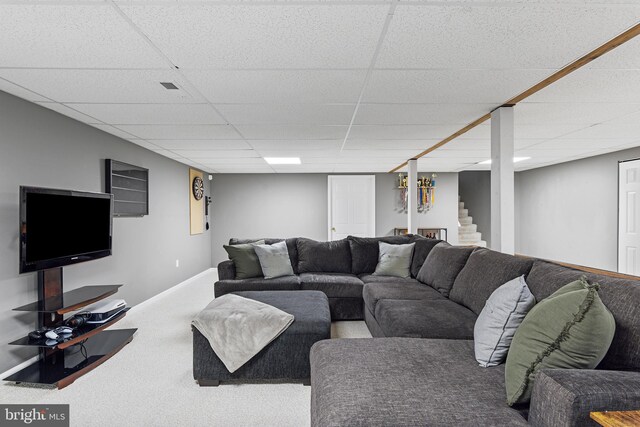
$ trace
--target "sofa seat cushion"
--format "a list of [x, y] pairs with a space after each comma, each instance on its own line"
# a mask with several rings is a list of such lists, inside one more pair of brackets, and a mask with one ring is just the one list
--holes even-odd
[[415, 284], [420, 284], [420, 282], [415, 279], [409, 277], [405, 278], [401, 278], [396, 276], [376, 275], [368, 274], [362, 274], [358, 276], [364, 283], [392, 283]]
[[371, 313], [375, 313], [376, 304], [381, 300], [389, 299], [414, 300], [446, 300], [439, 292], [428, 286], [419, 282], [388, 282], [384, 283], [366, 282], [363, 277], [365, 284], [363, 291], [363, 298], [366, 306]]
[[477, 248], [469, 257], [464, 267], [454, 281], [449, 297], [453, 301], [463, 305], [477, 314], [481, 312], [491, 294], [499, 287], [511, 280], [523, 275], [528, 275], [534, 261], [529, 258], [521, 258], [483, 248]]
[[220, 280], [214, 284], [214, 292], [216, 298], [231, 292], [244, 291], [269, 291], [292, 290], [300, 290], [300, 278], [297, 276], [285, 276], [271, 279], [259, 278], [254, 278], [239, 280]]
[[303, 273], [299, 276], [301, 283], [301, 289], [306, 290], [315, 290], [322, 291], [330, 298], [362, 298], [362, 291], [364, 283], [357, 276], [349, 274], [333, 273]]
[[531, 291], [538, 301], [546, 298], [565, 285], [585, 275], [588, 282], [596, 282], [600, 284], [598, 294], [604, 304], [614, 317], [616, 324], [616, 329], [613, 341], [605, 357], [598, 367], [599, 369], [640, 371], [640, 281], [622, 278], [615, 278], [597, 274], [587, 273], [541, 260], [536, 260], [527, 278], [527, 283]]
[[427, 300], [416, 300], [384, 299], [377, 302], [374, 313], [376, 320], [387, 337], [437, 338], [442, 339], [473, 339], [474, 326], [477, 316], [466, 308], [447, 299]]
[[401, 338], [374, 338], [370, 339], [336, 339], [320, 341], [313, 346], [311, 352], [311, 423], [312, 427], [365, 426], [474, 426], [478, 425], [523, 426], [527, 425], [526, 421], [518, 411], [507, 406], [505, 402], [503, 367], [480, 368], [474, 358], [473, 342], [460, 340], [432, 340]]

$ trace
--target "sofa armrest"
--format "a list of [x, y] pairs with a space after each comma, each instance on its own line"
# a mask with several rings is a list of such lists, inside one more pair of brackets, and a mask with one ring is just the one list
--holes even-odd
[[235, 279], [236, 274], [234, 262], [231, 260], [226, 260], [218, 264], [218, 276], [219, 280], [231, 280]]
[[529, 423], [536, 427], [598, 425], [590, 419], [590, 411], [612, 411], [635, 410], [640, 409], [640, 372], [593, 370], [563, 369], [542, 370], [536, 374], [529, 413]]

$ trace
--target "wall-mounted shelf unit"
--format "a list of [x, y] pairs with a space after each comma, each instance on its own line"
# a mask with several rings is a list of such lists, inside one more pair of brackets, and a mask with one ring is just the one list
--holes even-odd
[[[437, 239], [441, 240], [448, 241], [447, 236], [447, 228], [418, 228], [416, 233], [424, 237], [432, 239]], [[394, 228], [394, 235], [404, 235], [408, 233], [408, 228]]]
[[149, 189], [149, 170], [147, 169], [114, 160], [106, 158], [105, 165], [106, 176], [105, 181], [105, 192], [114, 194], [114, 216], [126, 217], [128, 216], [132, 217], [148, 215], [149, 211], [148, 206], [149, 199], [148, 195]]

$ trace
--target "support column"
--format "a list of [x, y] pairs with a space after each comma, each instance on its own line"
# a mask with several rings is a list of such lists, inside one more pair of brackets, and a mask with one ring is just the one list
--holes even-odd
[[515, 250], [515, 211], [514, 188], [514, 168], [513, 164], [514, 150], [514, 116], [513, 107], [501, 107], [491, 112], [491, 241], [491, 246], [494, 250], [509, 254], [513, 254]]
[[417, 181], [418, 177], [417, 168], [417, 159], [410, 159], [408, 162], [408, 178], [407, 182], [408, 188], [408, 201], [407, 205], [408, 213], [408, 233], [415, 234], [417, 233], [418, 224], [417, 223], [418, 217], [417, 194]]

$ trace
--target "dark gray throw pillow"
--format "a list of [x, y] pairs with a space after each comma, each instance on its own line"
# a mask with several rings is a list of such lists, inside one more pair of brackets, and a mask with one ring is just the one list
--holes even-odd
[[503, 284], [517, 277], [528, 274], [533, 264], [533, 258], [521, 258], [483, 248], [477, 248], [471, 255], [455, 280], [450, 293], [451, 300], [470, 309], [476, 314], [480, 314], [486, 302], [492, 293]]
[[345, 239], [335, 241], [321, 242], [304, 238], [297, 238], [298, 260], [298, 269], [299, 273], [321, 272], [344, 273], [351, 273], [351, 255], [348, 241]]
[[412, 242], [412, 236], [403, 235], [405, 236], [364, 237], [348, 236], [347, 238], [349, 245], [352, 259], [351, 270], [352, 274], [369, 274], [374, 272], [378, 263], [379, 257], [379, 242], [391, 244], [406, 244]]
[[435, 246], [442, 241], [437, 239], [419, 238], [415, 238], [416, 236], [412, 240], [415, 244], [411, 266], [411, 276], [416, 278], [428, 255]]
[[419, 281], [428, 285], [439, 291], [443, 296], [448, 297], [454, 282], [456, 278], [465, 265], [474, 247], [456, 246], [452, 246], [444, 241], [434, 246], [427, 257], [417, 276]]
[[255, 251], [254, 245], [259, 244], [265, 244], [264, 240], [259, 240], [254, 243], [248, 243], [233, 245], [223, 245], [223, 247], [234, 264], [236, 273], [236, 279], [244, 279], [256, 277], [262, 277], [263, 273], [261, 268], [260, 263]]

